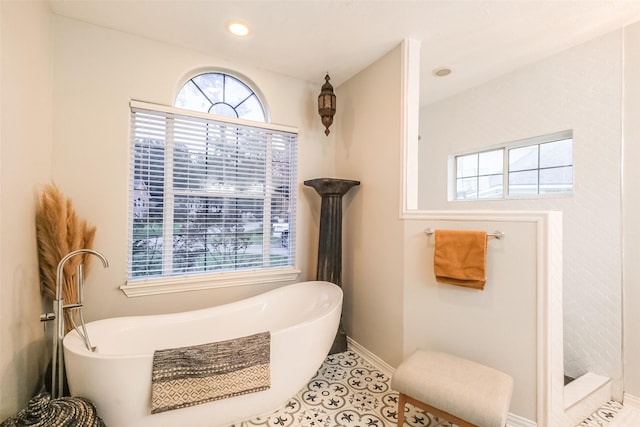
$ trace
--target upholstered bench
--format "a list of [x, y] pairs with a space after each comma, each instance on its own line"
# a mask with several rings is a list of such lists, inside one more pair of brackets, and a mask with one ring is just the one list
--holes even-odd
[[398, 413], [398, 427], [402, 427], [404, 420], [405, 404], [409, 403], [429, 413], [454, 423], [461, 427], [505, 427], [513, 389], [513, 380], [511, 376], [489, 367], [458, 357], [444, 353], [430, 351], [418, 350], [401, 363], [393, 375], [391, 385], [393, 389], [399, 392]]

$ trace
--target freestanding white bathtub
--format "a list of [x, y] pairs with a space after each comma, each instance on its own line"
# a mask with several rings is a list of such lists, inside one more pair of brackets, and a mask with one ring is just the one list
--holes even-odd
[[[220, 306], [183, 313], [115, 318], [91, 322], [86, 326], [92, 345], [98, 347], [94, 353], [87, 350], [81, 337], [73, 330], [64, 339], [64, 351], [67, 376], [71, 394], [88, 398], [96, 405], [99, 415], [108, 427], [200, 427], [221, 427], [277, 409], [300, 390], [314, 375], [329, 352], [338, 327], [342, 304], [342, 290], [336, 285], [326, 282], [304, 282], [282, 287], [251, 298]], [[155, 414], [151, 414], [151, 381], [153, 350], [190, 346], [245, 336], [267, 330], [271, 332], [271, 352], [270, 357], [271, 387], [267, 390]]]

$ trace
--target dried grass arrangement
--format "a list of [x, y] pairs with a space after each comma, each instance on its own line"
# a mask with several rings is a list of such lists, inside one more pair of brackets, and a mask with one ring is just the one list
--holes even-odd
[[[72, 205], [72, 201], [64, 196], [54, 184], [44, 186], [36, 212], [36, 228], [38, 247], [41, 292], [52, 299], [56, 299], [56, 283], [58, 262], [70, 252], [80, 249], [92, 249], [96, 230], [96, 226], [90, 226], [87, 221], [79, 218]], [[85, 276], [88, 275], [90, 257], [85, 254], [70, 258], [65, 264], [63, 277], [62, 296], [65, 304], [77, 303], [78, 299], [76, 283], [78, 264], [85, 263]], [[65, 333], [72, 329], [71, 316], [75, 315], [75, 310], [65, 311]]]

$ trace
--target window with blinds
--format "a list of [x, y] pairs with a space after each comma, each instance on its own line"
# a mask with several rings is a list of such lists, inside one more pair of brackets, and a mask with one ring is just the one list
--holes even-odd
[[129, 282], [143, 279], [198, 275], [223, 272], [260, 270], [295, 266], [296, 167], [297, 130], [282, 126], [250, 122], [132, 101], [131, 108]]

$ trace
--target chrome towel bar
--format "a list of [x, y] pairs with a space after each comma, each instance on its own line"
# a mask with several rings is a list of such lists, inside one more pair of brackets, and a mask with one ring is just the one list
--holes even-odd
[[[492, 233], [487, 233], [488, 238], [489, 237], [493, 237], [497, 239], [501, 239], [505, 237], [505, 233], [501, 231], [497, 230]], [[435, 234], [435, 230], [433, 228], [429, 228], [424, 231], [426, 235], [430, 236]]]

